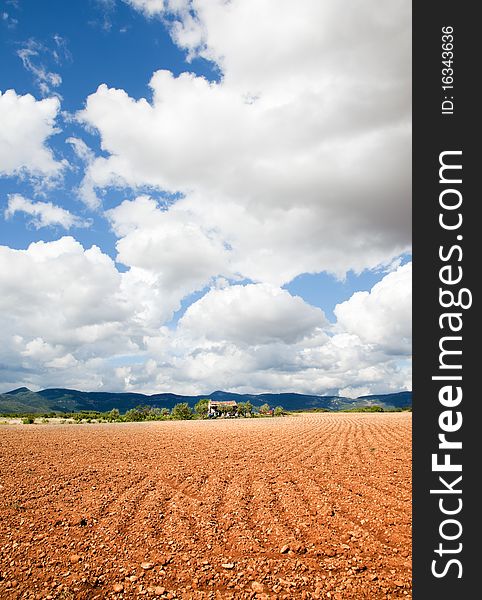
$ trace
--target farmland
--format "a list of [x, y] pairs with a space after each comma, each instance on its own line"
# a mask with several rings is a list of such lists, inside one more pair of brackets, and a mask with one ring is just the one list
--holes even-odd
[[175, 598], [184, 599], [225, 598], [294, 599], [298, 598], [367, 599], [411, 597], [411, 415], [407, 413], [346, 414], [320, 413], [278, 418], [258, 419], [67, 425], [0, 425], [0, 598]]

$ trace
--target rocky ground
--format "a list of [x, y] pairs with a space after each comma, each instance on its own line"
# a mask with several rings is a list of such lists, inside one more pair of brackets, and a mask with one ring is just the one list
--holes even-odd
[[321, 414], [278, 418], [90, 425], [0, 425], [0, 598], [93, 599], [150, 598], [191, 599], [378, 599], [411, 597], [411, 415], [406, 413], [382, 414]]

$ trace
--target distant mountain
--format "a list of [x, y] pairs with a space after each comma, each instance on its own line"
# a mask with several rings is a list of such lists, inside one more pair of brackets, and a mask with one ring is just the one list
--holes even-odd
[[21, 387], [14, 390], [10, 391], [5, 394], [10, 395], [15, 395], [27, 393], [31, 393], [31, 391], [26, 387]]
[[366, 402], [370, 404], [379, 404], [388, 408], [408, 408], [412, 407], [412, 391], [402, 391], [402, 392], [380, 395], [373, 395], [361, 396], [356, 400], [359, 402]]
[[358, 408], [378, 405], [386, 409], [409, 408], [412, 404], [412, 391], [406, 391], [397, 393], [362, 396], [356, 399], [337, 396], [327, 396], [307, 395], [294, 393], [240, 394], [218, 391], [206, 395], [188, 396], [166, 393], [147, 395], [135, 393], [87, 392], [61, 388], [46, 389], [34, 393], [25, 386], [0, 395], [0, 414], [13, 414], [59, 412], [74, 412], [84, 410], [105, 412], [116, 408], [122, 413], [139, 405], [146, 405], [171, 409], [177, 403], [186, 402], [192, 407], [202, 398], [209, 398], [215, 400], [235, 400], [239, 402], [250, 401], [255, 407], [267, 403], [272, 407], [281, 406], [285, 409], [292, 411], [322, 409], [334, 411], [350, 408]]

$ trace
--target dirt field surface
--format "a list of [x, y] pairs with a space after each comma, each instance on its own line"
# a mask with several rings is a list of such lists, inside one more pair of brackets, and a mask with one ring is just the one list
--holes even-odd
[[331, 414], [324, 413], [280, 418], [83, 425], [0, 425], [0, 598], [93, 599], [113, 598], [228, 599], [370, 599], [411, 597], [411, 415], [406, 413], [378, 414]]

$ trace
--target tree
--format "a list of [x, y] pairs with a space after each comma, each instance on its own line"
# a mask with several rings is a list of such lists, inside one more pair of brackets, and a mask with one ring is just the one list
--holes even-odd
[[145, 420], [145, 415], [142, 410], [139, 410], [140, 407], [136, 407], [127, 411], [124, 416], [124, 420], [130, 422], [138, 421], [142, 421]]
[[280, 416], [284, 415], [284, 408], [281, 406], [277, 406], [274, 410], [274, 416]]
[[151, 407], [146, 417], [147, 420], [159, 420], [161, 416], [161, 409], [158, 407]]
[[197, 402], [197, 403], [194, 408], [196, 414], [202, 418], [206, 418], [208, 411], [209, 399], [202, 399]]
[[167, 407], [163, 407], [160, 412], [162, 418], [163, 417], [168, 417], [169, 415], [169, 409]]
[[251, 416], [253, 410], [253, 406], [251, 402], [249, 400], [244, 403], [244, 409], [245, 413], [243, 414]]
[[120, 413], [118, 409], [117, 408], [113, 408], [108, 414], [107, 416], [110, 421], [115, 421], [119, 420], [120, 416]]
[[174, 406], [171, 412], [172, 419], [180, 420], [191, 419], [193, 415], [192, 411], [187, 402], [179, 403]]
[[269, 404], [265, 403], [259, 409], [259, 413], [262, 414], [268, 414], [270, 410], [270, 408]]
[[238, 402], [237, 405], [237, 413], [242, 416], [246, 416], [246, 411], [247, 413], [246, 407], [246, 403], [244, 402]]

